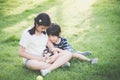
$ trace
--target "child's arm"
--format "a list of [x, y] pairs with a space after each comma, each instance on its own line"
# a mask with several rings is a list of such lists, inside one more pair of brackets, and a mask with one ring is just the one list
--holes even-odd
[[52, 52], [52, 49], [55, 48], [53, 44], [50, 40], [48, 40], [47, 45], [48, 49]]
[[29, 60], [30, 59], [32, 59], [40, 61], [44, 61], [45, 59], [45, 57], [36, 56], [31, 54], [29, 54], [25, 51], [25, 47], [21, 46], [20, 45], [19, 52], [19, 56], [26, 58]]
[[52, 52], [54, 54], [60, 53], [62, 50], [63, 49], [55, 48], [53, 44], [50, 40], [48, 40], [47, 45], [47, 46], [51, 53]]

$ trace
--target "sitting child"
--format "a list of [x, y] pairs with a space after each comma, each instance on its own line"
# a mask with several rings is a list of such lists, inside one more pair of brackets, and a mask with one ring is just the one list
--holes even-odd
[[[47, 33], [50, 41], [52, 42], [55, 47], [55, 48], [51, 50], [54, 54], [55, 52], [58, 53], [63, 50], [67, 52], [72, 53], [72, 57], [77, 58], [80, 60], [82, 60], [90, 62], [92, 64], [97, 63], [98, 59], [99, 58], [94, 58], [90, 59], [86, 57], [83, 55], [81, 55], [87, 53], [85, 52], [81, 52], [81, 54], [75, 53], [71, 45], [69, 43], [68, 45], [67, 39], [66, 39], [62, 37], [61, 36], [61, 29], [59, 25], [52, 23], [50, 27], [47, 29]], [[87, 54], [90, 54], [88, 51]]]

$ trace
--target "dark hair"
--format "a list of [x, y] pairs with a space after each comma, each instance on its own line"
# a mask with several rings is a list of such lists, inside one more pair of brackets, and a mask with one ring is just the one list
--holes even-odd
[[42, 25], [42, 26], [46, 26], [46, 27], [50, 26], [51, 22], [49, 15], [45, 13], [41, 13], [36, 17], [34, 19], [34, 27], [33, 28], [29, 30], [29, 32], [31, 35], [35, 34], [36, 24], [39, 26]]
[[61, 37], [59, 35], [61, 31], [61, 29], [59, 25], [54, 23], [51, 23], [50, 27], [47, 29], [47, 33], [49, 37], [49, 35]]

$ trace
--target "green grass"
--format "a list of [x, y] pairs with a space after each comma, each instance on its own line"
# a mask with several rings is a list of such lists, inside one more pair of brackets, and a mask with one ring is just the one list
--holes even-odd
[[119, 16], [120, 10], [120, 5], [119, 7], [120, 1], [118, 0], [97, 0], [94, 2], [94, 0], [90, 0], [94, 3], [88, 3], [89, 1], [86, 2], [81, 0], [72, 1], [68, 0], [64, 1], [65, 0], [35, 0], [37, 1], [29, 0], [30, 1], [22, 0], [19, 1], [15, 0], [0, 0], [0, 80], [35, 80], [35, 78], [41, 73], [38, 71], [33, 71], [25, 68], [22, 63], [22, 58], [18, 57], [19, 40], [22, 33], [24, 29], [33, 24], [33, 19], [38, 13], [42, 12], [46, 12], [51, 15], [49, 16], [51, 17], [53, 22], [60, 24], [62, 28], [63, 33], [62, 31], [63, 36], [68, 38], [68, 40], [72, 45], [75, 49], [75, 50], [86, 51], [88, 50], [93, 52], [92, 56], [87, 56], [91, 58], [96, 57], [100, 58], [98, 63], [94, 65], [90, 65], [89, 63], [85, 62], [81, 62], [76, 59], [73, 59], [69, 62], [71, 62], [71, 67], [69, 68], [66, 67], [57, 69], [48, 75], [44, 77], [44, 80], [120, 80], [120, 67], [119, 69], [120, 63], [120, 58], [119, 60], [120, 52], [120, 48], [119, 50], [120, 44], [120, 14]]

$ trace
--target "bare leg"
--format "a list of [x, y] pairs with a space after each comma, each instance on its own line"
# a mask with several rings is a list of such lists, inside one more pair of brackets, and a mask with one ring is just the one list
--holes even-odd
[[83, 55], [75, 53], [74, 54], [73, 52], [72, 57], [77, 58], [80, 60], [86, 61], [90, 61], [91, 60]]
[[65, 53], [67, 54], [64, 55], [59, 57], [48, 69], [51, 71], [61, 66], [65, 63], [69, 61], [72, 57], [72, 55], [70, 54]]
[[98, 59], [99, 58], [94, 58], [90, 59], [86, 57], [83, 55], [75, 53], [73, 53], [72, 57], [79, 58], [77, 59], [82, 60], [90, 62], [90, 64], [94, 64], [97, 63]]
[[28, 67], [30, 69], [35, 70], [39, 70], [48, 68], [52, 65], [44, 62], [42, 62], [35, 60], [28, 60], [27, 65], [26, 63], [26, 67]]
[[[42, 70], [41, 71], [42, 75], [44, 76], [55, 69], [56, 69], [61, 66], [65, 63], [69, 61], [72, 57], [72, 54], [66, 53], [65, 52], [64, 56], [62, 52], [60, 55], [60, 58], [59, 56], [57, 60], [56, 58], [56, 60], [49, 68]], [[63, 55], [61, 55], [61, 54], [62, 54]]]

